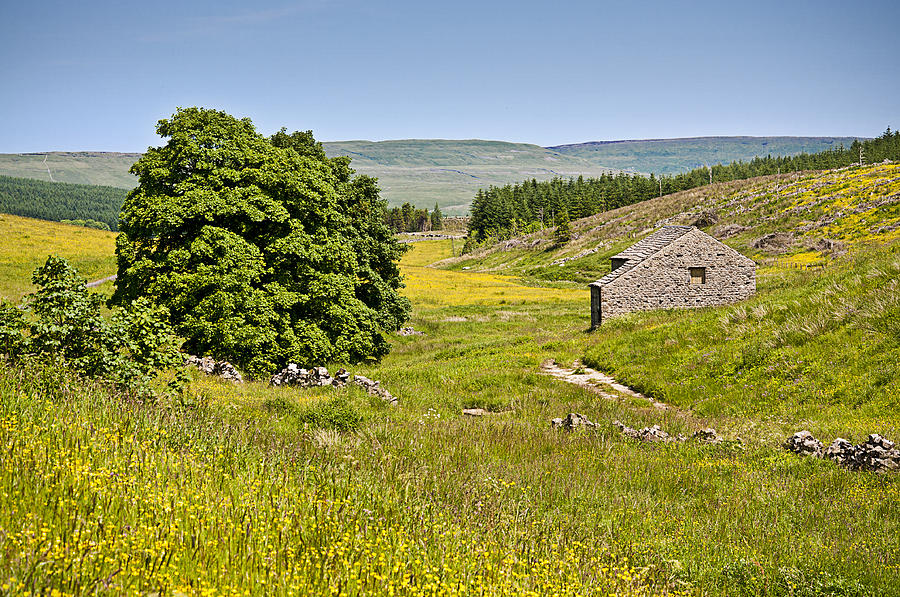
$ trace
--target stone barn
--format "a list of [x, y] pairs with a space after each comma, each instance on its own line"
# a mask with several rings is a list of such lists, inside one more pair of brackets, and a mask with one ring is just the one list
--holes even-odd
[[611, 258], [611, 272], [591, 285], [591, 327], [597, 327], [607, 318], [635, 311], [670, 308], [692, 308], [737, 302], [754, 294], [756, 289], [756, 266], [755, 262], [693, 226], [665, 226], [627, 249]]

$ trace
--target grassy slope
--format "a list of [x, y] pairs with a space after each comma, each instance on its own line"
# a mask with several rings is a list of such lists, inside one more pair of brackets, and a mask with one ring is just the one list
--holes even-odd
[[[690, 223], [702, 212], [717, 214], [718, 224], [706, 228], [715, 235], [741, 225], [744, 229], [724, 241], [760, 263], [757, 296], [741, 305], [694, 311], [666, 311], [628, 316], [601, 326], [586, 361], [615, 374], [662, 400], [707, 413], [778, 417], [791, 412], [790, 424], [810, 426], [828, 437], [850, 434], [857, 440], [873, 430], [897, 437], [896, 398], [900, 373], [897, 330], [900, 326], [896, 282], [900, 273], [900, 165], [882, 165], [735, 183], [668, 196], [579, 221], [573, 227], [581, 236], [563, 248], [552, 246], [552, 230], [485, 250], [473, 256], [446, 260], [445, 266], [524, 275], [540, 281], [562, 278], [584, 283], [608, 272], [608, 258], [662, 223]], [[794, 234], [780, 246], [763, 249], [754, 248], [754, 239], [777, 232]], [[553, 262], [591, 247], [600, 247], [597, 253], [557, 266]]]
[[[537, 374], [544, 358], [568, 362], [599, 346], [600, 335], [586, 333], [588, 299], [585, 290], [528, 288], [503, 275], [443, 271], [425, 265], [450, 254], [449, 241], [415, 243], [403, 264], [414, 309], [412, 324], [428, 335], [392, 338], [395, 350], [381, 363], [351, 369], [382, 381], [402, 402], [395, 410], [371, 401], [355, 389], [273, 390], [255, 382], [236, 387], [197, 377], [189, 393], [200, 407], [135, 405], [47, 374], [0, 371], [0, 489], [8, 506], [0, 510], [0, 590], [14, 592], [47, 588], [193, 593], [212, 586], [220, 593], [251, 591], [261, 594], [381, 593], [386, 594], [654, 594], [897, 595], [900, 518], [898, 477], [849, 472], [827, 463], [787, 455], [776, 443], [810, 416], [810, 405], [791, 404], [775, 418], [752, 409], [740, 418], [730, 408], [706, 408], [696, 412], [658, 411], [626, 399], [612, 401]], [[710, 424], [729, 437], [740, 434], [748, 447], [636, 444], [622, 438], [609, 423], [616, 418], [634, 426], [657, 423], [671, 432], [687, 432]], [[574, 410], [601, 424], [597, 432], [568, 434], [549, 429], [548, 419]], [[896, 436], [896, 405], [885, 404], [869, 428]], [[813, 273], [789, 270], [771, 292], [808, 282]], [[484, 406], [498, 414], [474, 419], [459, 415], [464, 406]], [[815, 416], [837, 429], [844, 412], [826, 408]], [[649, 333], [666, 322], [654, 314], [634, 318]], [[361, 416], [358, 432], [337, 432], [343, 427]], [[613, 336], [628, 342], [627, 322]]]
[[137, 185], [136, 177], [127, 172], [130, 166], [140, 157], [139, 153], [97, 152], [47, 152], [49, 153], [11, 154], [0, 154], [0, 174], [13, 177], [32, 178], [48, 181], [110, 186], [129, 189]]
[[745, 137], [707, 137], [672, 139], [594, 142], [564, 145], [547, 148], [565, 155], [579, 157], [617, 169], [664, 174], [676, 174], [685, 170], [703, 166], [742, 160], [746, 161], [756, 156], [776, 155], [791, 155], [803, 152], [816, 153], [843, 144], [846, 148], [851, 145], [855, 137]]
[[0, 267], [0, 299], [15, 301], [34, 289], [31, 283], [31, 272], [44, 262], [49, 254], [56, 254], [66, 258], [89, 280], [97, 279], [111, 275], [116, 271], [114, 251], [116, 233], [8, 215], [0, 214]]
[[[329, 156], [348, 155], [353, 158], [353, 166], [359, 173], [378, 177], [385, 197], [392, 206], [408, 202], [420, 207], [432, 207], [436, 202], [447, 215], [464, 215], [477, 189], [519, 181], [530, 178], [547, 179], [557, 176], [595, 176], [611, 170], [628, 169], [641, 172], [679, 172], [703, 163], [727, 162], [737, 159], [747, 160], [757, 155], [795, 153], [801, 151], [816, 151], [831, 146], [829, 141], [850, 143], [850, 138], [715, 137], [711, 138], [616, 142], [598, 145], [584, 144], [545, 148], [530, 144], [475, 140], [413, 140], [328, 142], [324, 144]], [[48, 180], [48, 165], [55, 181], [105, 185], [132, 188], [137, 180], [126, 171], [140, 154], [89, 152], [70, 153], [53, 152], [46, 154], [0, 154], [0, 175]]]
[[[879, 245], [900, 237], [900, 165], [881, 165], [824, 172], [799, 173], [718, 184], [682, 192], [595, 215], [572, 223], [573, 240], [563, 246], [554, 244], [554, 229], [549, 229], [482, 249], [468, 255], [449, 259], [441, 265], [454, 269], [466, 268], [529, 277], [543, 281], [560, 280], [583, 284], [597, 279], [609, 271], [609, 258], [664, 224], [693, 224], [701, 214], [714, 214], [717, 223], [703, 228], [764, 266], [761, 275], [765, 276], [768, 268], [796, 268], [827, 265], [837, 253], [868, 245]], [[763, 235], [776, 232], [792, 233], [794, 237], [779, 245], [763, 249], [755, 249], [752, 244]], [[565, 263], [562, 268], [554, 263], [595, 248], [597, 252]], [[829, 248], [825, 239], [838, 242]]]

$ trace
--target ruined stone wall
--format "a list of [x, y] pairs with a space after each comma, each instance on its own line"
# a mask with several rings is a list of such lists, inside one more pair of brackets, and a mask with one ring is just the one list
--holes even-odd
[[[756, 292], [755, 276], [756, 266], [752, 261], [696, 229], [682, 237], [600, 289], [592, 288], [592, 295], [599, 290], [599, 302], [601, 321], [613, 316], [635, 311], [670, 308], [691, 308], [724, 304], [744, 300]], [[690, 270], [694, 267], [705, 267], [705, 283], [692, 285]]]

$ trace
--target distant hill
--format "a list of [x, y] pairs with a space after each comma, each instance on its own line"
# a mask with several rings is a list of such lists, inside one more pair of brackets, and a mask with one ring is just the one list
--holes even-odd
[[140, 157], [141, 153], [96, 152], [86, 151], [84, 152], [57, 152], [14, 154], [0, 154], [0, 175], [23, 178], [29, 178], [52, 182], [64, 182], [78, 184], [109, 186], [130, 189], [137, 185], [137, 179], [127, 171], [131, 165]]
[[381, 142], [361, 141], [329, 142], [324, 144], [327, 154], [332, 157], [342, 155], [350, 156], [357, 172], [377, 177], [384, 196], [392, 206], [408, 202], [421, 207], [432, 207], [436, 202], [447, 215], [459, 215], [466, 212], [474, 194], [480, 188], [533, 178], [544, 180], [557, 177], [597, 176], [612, 169], [577, 156], [568, 156], [531, 144], [476, 140], [398, 140]]
[[857, 137], [758, 137], [737, 136], [733, 137], [707, 137], [641, 140], [598, 141], [549, 147], [547, 149], [567, 156], [580, 157], [594, 163], [601, 163], [610, 168], [635, 172], [663, 174], [675, 174], [705, 165], [725, 164], [740, 160], [745, 161], [757, 156], [784, 156], [802, 153], [815, 153], [842, 145], [848, 148]]
[[[532, 144], [477, 140], [397, 140], [376, 142], [359, 140], [323, 143], [329, 156], [350, 155], [357, 173], [378, 177], [383, 196], [392, 207], [407, 202], [430, 209], [436, 202], [447, 215], [464, 215], [477, 189], [531, 179], [545, 180], [555, 177], [597, 176], [605, 172], [625, 170], [638, 172], [675, 173], [701, 165], [752, 159], [759, 155], [789, 155], [801, 152], [817, 152], [843, 143], [848, 146], [855, 138], [847, 137], [703, 137], [699, 138], [635, 141], [602, 141], [545, 148]], [[22, 154], [0, 154], [0, 175], [73, 183], [111, 186], [129, 189], [135, 187], [136, 179], [127, 170], [139, 157], [139, 153], [91, 152], [49, 152]]]

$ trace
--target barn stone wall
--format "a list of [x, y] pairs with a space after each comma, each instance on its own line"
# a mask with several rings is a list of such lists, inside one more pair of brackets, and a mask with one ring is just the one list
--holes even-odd
[[[686, 234], [612, 281], [600, 287], [592, 285], [592, 324], [597, 326], [603, 319], [635, 311], [671, 308], [693, 308], [731, 303], [746, 299], [756, 292], [756, 263], [697, 229]], [[690, 268], [705, 267], [705, 283], [692, 285]]]

